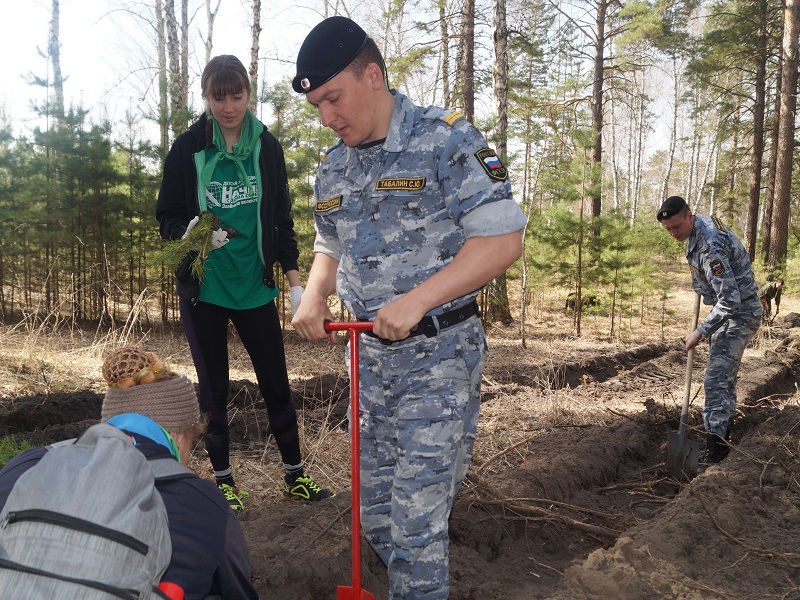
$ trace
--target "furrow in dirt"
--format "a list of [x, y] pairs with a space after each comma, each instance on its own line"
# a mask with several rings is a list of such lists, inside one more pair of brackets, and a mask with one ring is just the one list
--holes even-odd
[[590, 383], [602, 382], [634, 368], [639, 365], [655, 359], [674, 348], [675, 344], [651, 343], [613, 352], [593, 353], [583, 356], [574, 356], [567, 360], [559, 359], [550, 360], [544, 364], [528, 364], [516, 365], [506, 374], [492, 378], [493, 382], [500, 384], [510, 383], [544, 389], [561, 389], [568, 386], [573, 388]]

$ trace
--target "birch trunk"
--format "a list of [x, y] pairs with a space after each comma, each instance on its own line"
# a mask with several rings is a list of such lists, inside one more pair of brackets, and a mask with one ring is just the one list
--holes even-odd
[[63, 80], [60, 62], [60, 4], [59, 0], [53, 0], [48, 41], [50, 62], [53, 70], [53, 99], [51, 111], [59, 127], [64, 124], [64, 99]]
[[205, 53], [205, 64], [209, 63], [212, 57], [214, 24], [222, 0], [217, 0], [215, 8], [212, 11], [211, 6], [212, 0], [205, 0], [207, 23], [207, 35], [204, 41]]
[[249, 74], [251, 85], [250, 109], [253, 114], [257, 114], [258, 98], [258, 60], [260, 44], [261, 22], [261, 0], [253, 0], [252, 5], [252, 15], [253, 17], [251, 29], [251, 50], [250, 57]]

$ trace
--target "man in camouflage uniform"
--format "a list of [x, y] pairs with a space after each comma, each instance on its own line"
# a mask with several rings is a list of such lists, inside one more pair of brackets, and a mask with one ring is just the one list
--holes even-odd
[[729, 439], [736, 408], [736, 379], [742, 356], [748, 340], [759, 327], [762, 311], [752, 267], [747, 253], [740, 241], [717, 217], [694, 216], [683, 198], [672, 195], [664, 201], [657, 214], [658, 221], [677, 240], [686, 242], [686, 256], [691, 272], [693, 289], [703, 297], [704, 304], [713, 306], [709, 314], [686, 339], [685, 345], [687, 353], [706, 337], [709, 341], [709, 355], [704, 384], [705, 393], [704, 424], [706, 432], [706, 450], [700, 462], [717, 463], [727, 455], [729, 448], [725, 442]]
[[481, 375], [487, 344], [475, 301], [479, 289], [508, 268], [521, 254], [525, 218], [512, 196], [507, 171], [480, 133], [458, 113], [432, 107], [424, 109], [386, 85], [384, 61], [374, 41], [352, 20], [333, 16], [313, 28], [300, 49], [293, 87], [317, 108], [322, 124], [334, 130], [342, 139], [329, 150], [319, 169], [315, 187], [315, 256], [301, 304], [292, 322], [299, 334], [308, 340], [325, 338], [323, 320], [333, 318], [326, 300], [335, 291], [358, 320], [374, 320], [373, 336], [365, 336], [361, 348], [361, 515], [366, 538], [388, 567], [390, 599], [439, 600], [449, 597], [448, 520], [454, 498], [466, 473], [477, 429]]
[[772, 316], [771, 309], [771, 302], [774, 298], [776, 310], [775, 315], [776, 317], [778, 315], [784, 281], [783, 279], [777, 279], [777, 280], [769, 282], [760, 288], [759, 292], [759, 296], [761, 300], [764, 317], [765, 322], [769, 322], [770, 317]]

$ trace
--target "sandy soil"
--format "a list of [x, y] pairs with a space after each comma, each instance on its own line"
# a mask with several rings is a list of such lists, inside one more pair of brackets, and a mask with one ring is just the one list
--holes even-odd
[[[484, 378], [481, 426], [473, 464], [451, 517], [451, 599], [460, 600], [711, 598], [755, 599], [800, 597], [800, 410], [796, 381], [800, 360], [800, 314], [782, 313], [772, 327], [759, 333], [740, 370], [739, 409], [729, 458], [688, 482], [672, 480], [665, 467], [667, 433], [676, 430], [687, 358], [676, 335], [613, 344], [543, 336], [534, 330], [528, 349], [513, 340], [514, 331], [490, 330], [492, 350]], [[240, 519], [249, 543], [255, 581], [263, 599], [310, 600], [335, 598], [337, 586], [351, 583], [350, 506], [346, 412], [348, 381], [341, 359], [342, 348], [311, 346], [287, 335], [290, 365], [298, 354], [312, 355], [312, 366], [292, 371], [303, 425], [304, 453], [314, 478], [338, 492], [334, 499], [314, 506], [279, 498], [280, 469], [263, 406], [245, 368], [230, 386], [234, 466], [240, 481], [253, 495]], [[7, 368], [0, 394], [0, 433], [42, 443], [73, 436], [99, 418], [102, 391], [91, 374], [65, 389], [10, 386]], [[365, 543], [363, 550], [363, 585], [380, 600], [388, 598], [386, 570]], [[700, 346], [695, 361], [690, 438], [702, 440], [702, 377], [708, 347]], [[192, 465], [203, 476], [211, 476], [199, 445]], [[184, 355], [156, 348], [175, 362]]]

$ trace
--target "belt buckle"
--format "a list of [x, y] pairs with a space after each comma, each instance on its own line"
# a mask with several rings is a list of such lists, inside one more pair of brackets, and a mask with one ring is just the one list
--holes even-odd
[[427, 319], [423, 319], [422, 323], [422, 334], [429, 338], [432, 338], [437, 336], [439, 332], [439, 326], [437, 317], [432, 315]]

